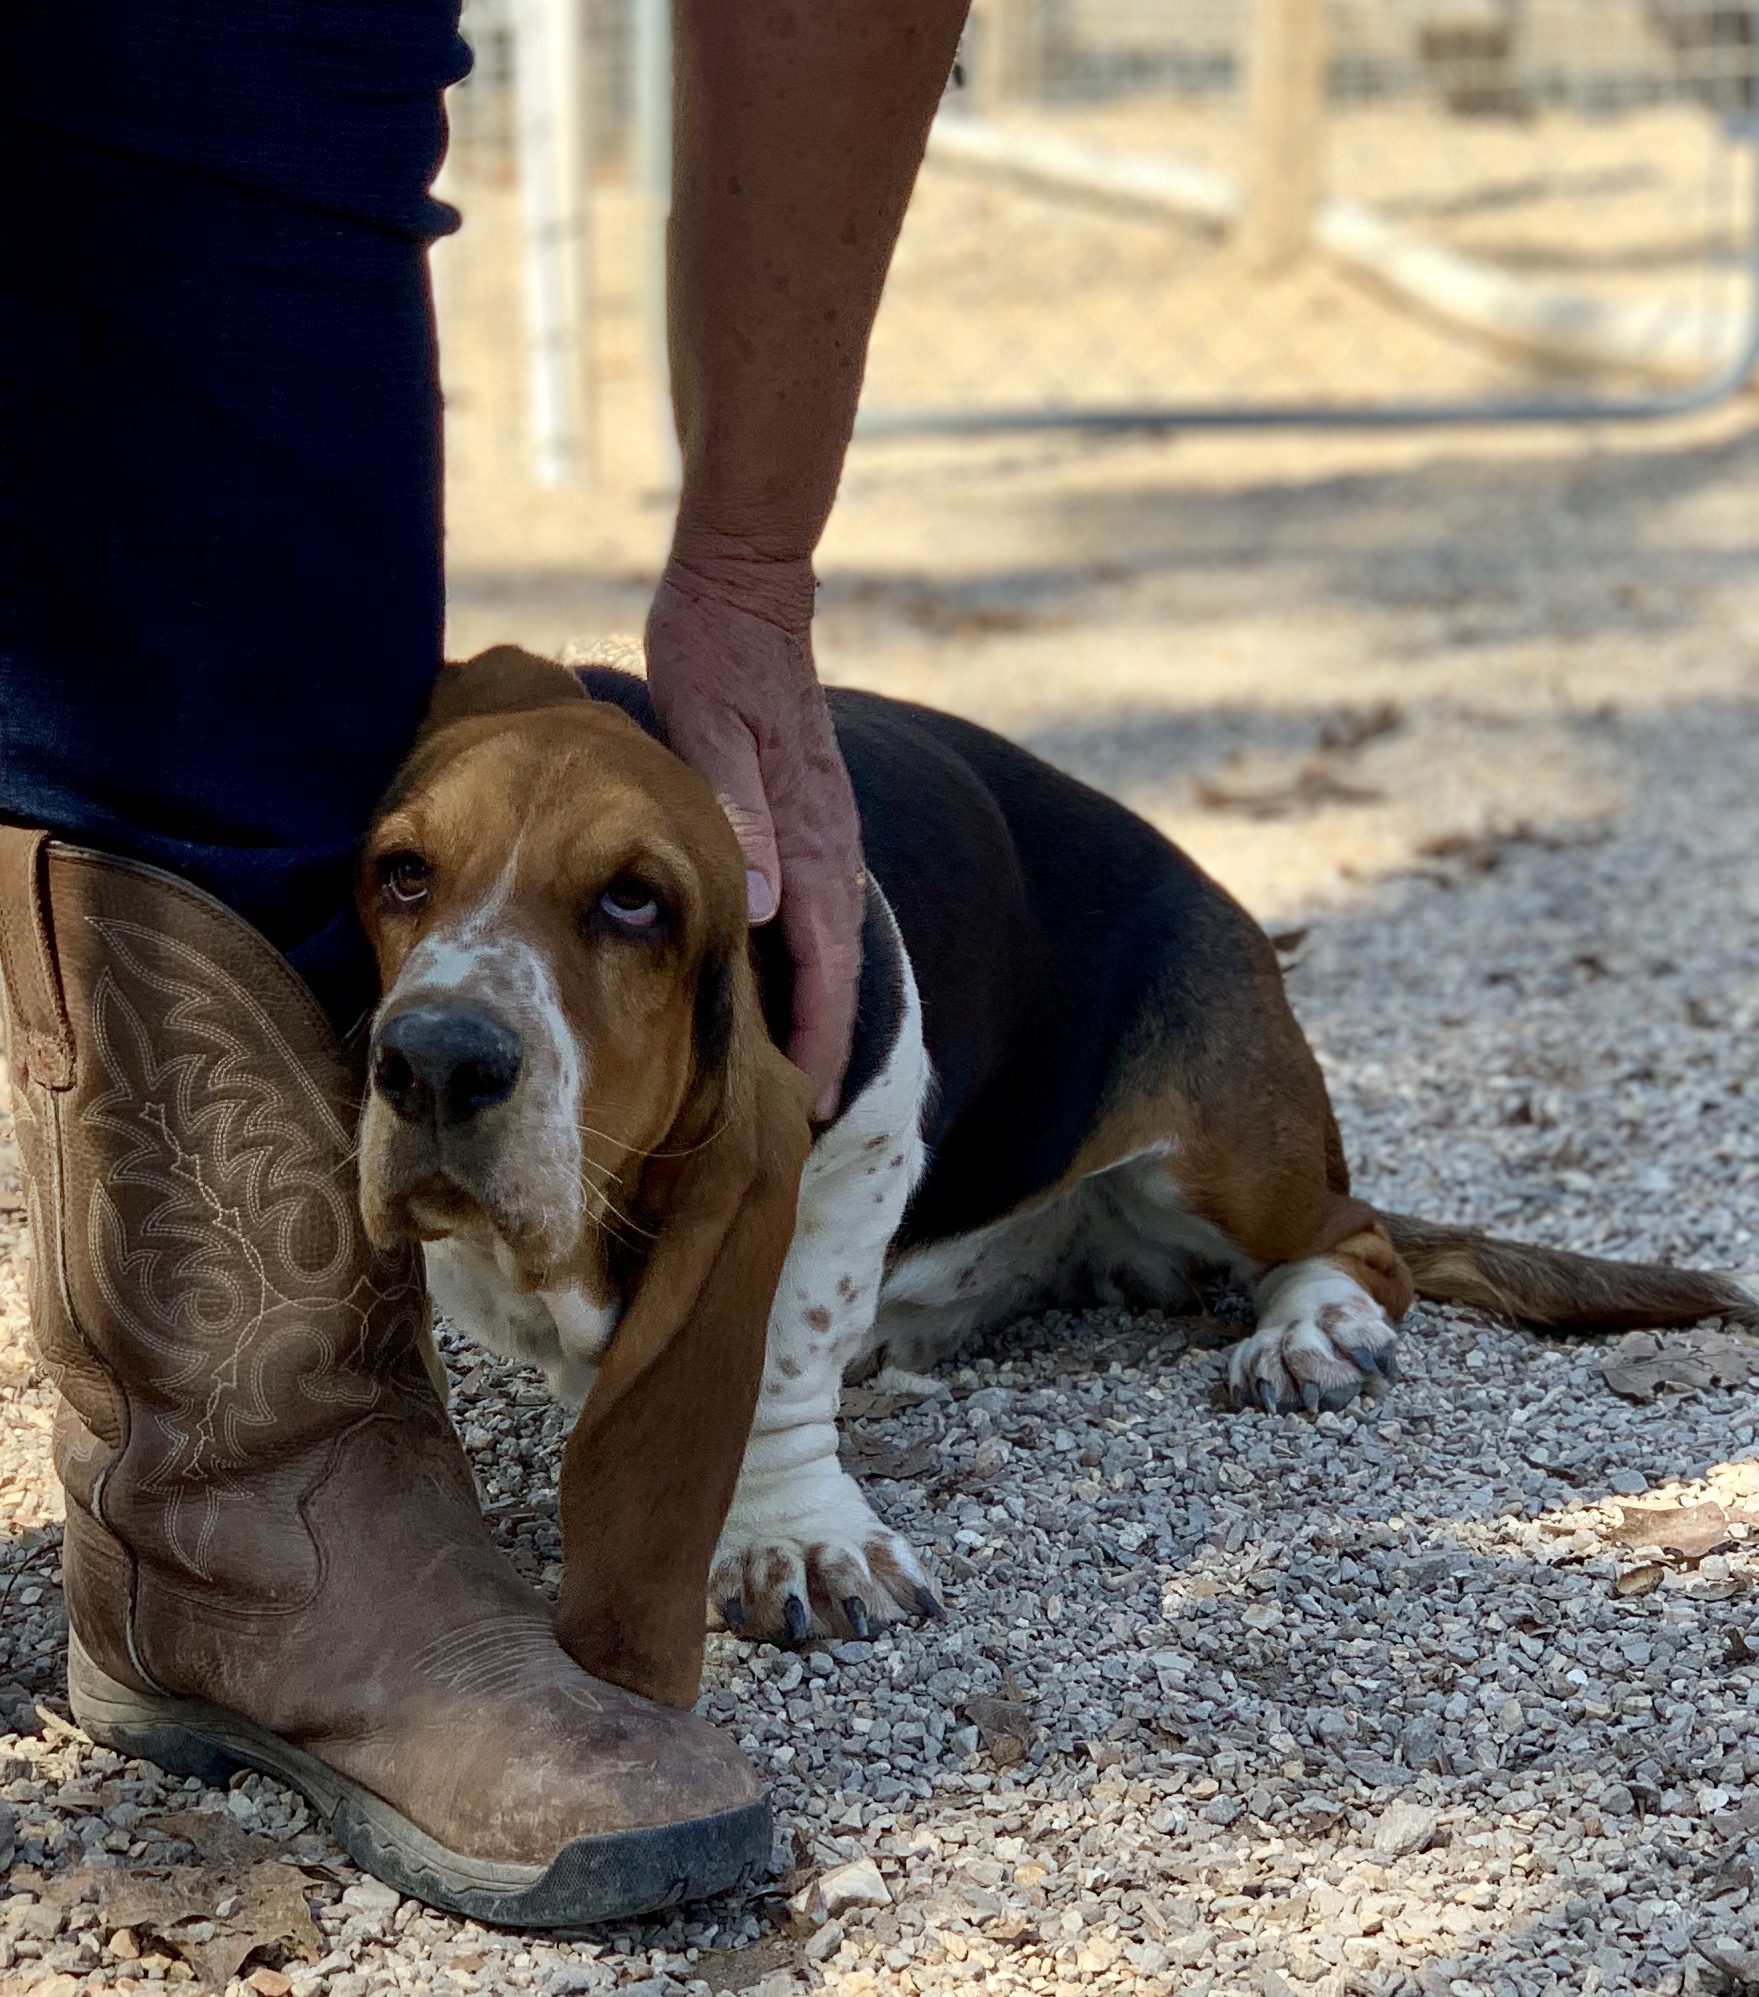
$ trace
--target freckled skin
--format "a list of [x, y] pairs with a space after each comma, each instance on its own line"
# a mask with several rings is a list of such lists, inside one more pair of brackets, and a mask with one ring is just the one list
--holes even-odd
[[684, 472], [679, 527], [736, 536], [766, 560], [809, 559], [829, 514], [850, 433], [872, 319], [936, 105], [949, 75], [968, 0], [814, 0], [810, 6], [760, 11], [718, 0], [678, 0], [676, 16], [675, 184], [670, 243], [671, 360]]
[[730, 0], [675, 0], [674, 189], [668, 237], [670, 357], [683, 478], [674, 544], [647, 630], [650, 685], [670, 741], [722, 798], [756, 881], [755, 919], [776, 918], [796, 971], [788, 1052], [816, 1084], [821, 1117], [831, 1114], [849, 1048], [863, 906], [859, 823], [812, 661], [813, 555], [837, 490], [884, 278], [937, 103], [946, 84], [969, 0], [803, 0], [771, 7]]

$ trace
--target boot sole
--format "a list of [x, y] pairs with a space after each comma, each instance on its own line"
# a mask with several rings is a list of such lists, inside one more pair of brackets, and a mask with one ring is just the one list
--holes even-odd
[[373, 1792], [237, 1713], [201, 1700], [135, 1692], [97, 1668], [70, 1631], [68, 1646], [69, 1690], [74, 1718], [95, 1743], [223, 1789], [241, 1769], [267, 1774], [302, 1794], [355, 1864], [400, 1892], [435, 1907], [492, 1925], [518, 1929], [585, 1927], [718, 1895], [752, 1883], [767, 1871], [771, 1852], [771, 1814], [767, 1795], [740, 1809], [680, 1823], [576, 1838], [544, 1866], [479, 1859], [447, 1849]]

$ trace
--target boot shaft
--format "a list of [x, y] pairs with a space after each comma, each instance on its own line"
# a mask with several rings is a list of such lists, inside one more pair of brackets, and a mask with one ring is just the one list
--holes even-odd
[[184, 1582], [282, 1610], [311, 1596], [322, 1562], [308, 1532], [288, 1531], [346, 1429], [384, 1414], [407, 1420], [412, 1395], [427, 1404], [423, 1429], [440, 1419], [415, 1351], [428, 1309], [413, 1257], [374, 1252], [359, 1222], [352, 1169], [355, 1092], [345, 1056], [295, 973], [252, 930], [193, 888], [146, 867], [54, 845], [37, 833], [0, 828], [0, 960], [34, 1256], [30, 1293], [36, 1340], [70, 1408], [57, 1430], [57, 1456], [73, 1506], [126, 1523], [126, 1544], [169, 1587]]

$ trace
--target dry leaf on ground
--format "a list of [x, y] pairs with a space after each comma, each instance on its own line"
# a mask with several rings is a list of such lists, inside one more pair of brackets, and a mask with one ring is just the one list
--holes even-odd
[[1696, 1951], [1739, 1990], [1759, 1984], [1759, 1948], [1749, 1947], [1741, 1938], [1734, 1936], [1698, 1937], [1693, 1944]]
[[1321, 725], [1317, 743], [1321, 749], [1336, 753], [1351, 753], [1374, 741], [1398, 732], [1404, 727], [1404, 712], [1399, 702], [1388, 699], [1360, 708], [1345, 708]]
[[1194, 787], [1196, 802], [1206, 810], [1231, 812], [1257, 820], [1266, 821], [1307, 814], [1331, 804], [1363, 804], [1381, 801], [1384, 791], [1347, 781], [1318, 761], [1305, 763], [1292, 777], [1257, 788], [1228, 787], [1209, 779], [1199, 779]]
[[695, 1965], [695, 1973], [707, 1981], [714, 1992], [740, 1993], [779, 1973], [798, 1971], [803, 1947], [794, 1923], [790, 1927], [740, 1948], [704, 1951]]
[[1612, 1535], [1628, 1546], [1655, 1547], [1692, 1565], [1731, 1542], [1731, 1525], [1737, 1522], [1719, 1503], [1707, 1502], [1681, 1504], [1621, 1505], [1621, 1520]]
[[[153, 1934], [188, 1961], [199, 1982], [222, 1988], [258, 1949], [275, 1950], [316, 1961], [324, 1950], [306, 1899], [307, 1876], [276, 1854], [269, 1841], [244, 1834], [222, 1811], [182, 1811], [148, 1819], [144, 1827], [194, 1847], [200, 1862], [192, 1866], [123, 1868], [96, 1873], [104, 1928]], [[222, 1916], [217, 1910], [230, 1902], [231, 1910]]]
[[1665, 1570], [1660, 1563], [1646, 1562], [1620, 1571], [1614, 1578], [1613, 1593], [1620, 1598], [1640, 1598], [1656, 1591], [1664, 1578]]
[[1649, 1331], [1632, 1331], [1621, 1338], [1602, 1361], [1602, 1374], [1613, 1391], [1633, 1401], [1648, 1402], [1660, 1386], [1688, 1389], [1741, 1385], [1759, 1371], [1759, 1348], [1719, 1332], [1698, 1328], [1664, 1337]]
[[845, 1387], [841, 1395], [840, 1414], [843, 1420], [883, 1419], [931, 1398], [930, 1394], [889, 1391], [877, 1391], [860, 1387]]
[[841, 1459], [850, 1471], [869, 1477], [896, 1480], [911, 1480], [930, 1474], [938, 1467], [940, 1456], [934, 1444], [923, 1440], [903, 1448], [862, 1434], [845, 1431], [840, 1448]]
[[1036, 1736], [1036, 1725], [1029, 1707], [1015, 1701], [987, 1696], [975, 1696], [964, 1701], [964, 1713], [978, 1727], [982, 1748], [998, 1767], [1012, 1766], [1022, 1761]]
[[279, 1856], [265, 1840], [243, 1831], [226, 1812], [215, 1810], [186, 1810], [154, 1814], [146, 1820], [143, 1829], [191, 1846], [204, 1866], [240, 1871], [261, 1860]]
[[1506, 825], [1496, 825], [1476, 832], [1456, 831], [1422, 840], [1415, 849], [1424, 860], [1443, 862], [1444, 866], [1416, 869], [1427, 877], [1451, 885], [1460, 879], [1485, 875], [1499, 868], [1510, 849], [1525, 845], [1554, 851], [1601, 843], [1609, 836], [1609, 827], [1594, 825], [1559, 834], [1541, 830], [1525, 818]]

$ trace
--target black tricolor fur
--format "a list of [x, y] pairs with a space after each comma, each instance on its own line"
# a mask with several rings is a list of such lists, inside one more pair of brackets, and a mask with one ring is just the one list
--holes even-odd
[[[946, 1239], [999, 1219], [1061, 1180], [1121, 1089], [1139, 1075], [1173, 1087], [1210, 1122], [1223, 1126], [1259, 1070], [1266, 984], [1281, 988], [1273, 951], [1254, 921], [1186, 855], [1128, 809], [987, 730], [943, 713], [857, 690], [829, 689], [829, 703], [860, 811], [868, 870], [892, 909], [915, 973], [936, 1087], [924, 1131], [930, 1161], [898, 1235], [899, 1248]], [[1383, 1224], [1424, 1298], [1481, 1307], [1517, 1322], [1560, 1329], [1668, 1326], [1716, 1315], [1759, 1324], [1759, 1302], [1718, 1275], [1594, 1258], [1489, 1238], [1474, 1230], [1383, 1214]], [[870, 896], [846, 1106], [884, 1062], [898, 1030], [904, 986], [891, 928]], [[661, 735], [644, 680], [608, 667], [578, 671], [592, 696], [614, 703], [658, 739]], [[789, 1018], [791, 971], [775, 928], [758, 932], [757, 955], [773, 1032]], [[1349, 1179], [1328, 1109], [1328, 1180], [1344, 1192]]]
[[868, 863], [898, 918], [921, 995], [924, 1037], [939, 1085], [926, 1132], [931, 1164], [904, 1220], [901, 1246], [942, 1239], [988, 1224], [1058, 1183], [1095, 1130], [1150, 1031], [1161, 1076], [1204, 1069], [1203, 1047], [1251, 1006], [1253, 957], [1267, 948], [1249, 917], [1185, 855], [1127, 808], [987, 730], [945, 714], [861, 692], [836, 690], [831, 706], [860, 807]]

